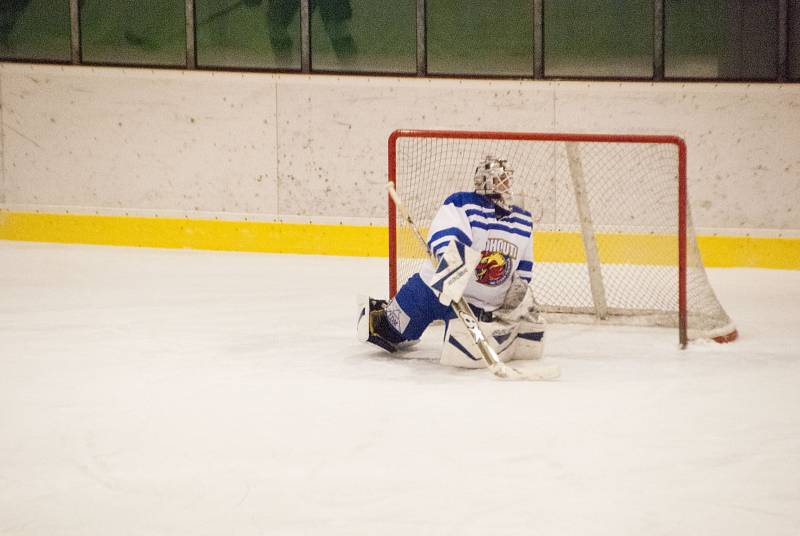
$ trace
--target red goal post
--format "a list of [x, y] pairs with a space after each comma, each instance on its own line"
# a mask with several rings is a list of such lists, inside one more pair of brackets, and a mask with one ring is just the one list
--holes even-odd
[[[423, 130], [396, 130], [388, 139], [388, 176], [424, 233], [445, 197], [456, 191], [471, 190], [474, 169], [478, 161], [489, 153], [508, 160], [514, 171], [514, 201], [534, 215], [534, 271], [532, 283], [538, 300], [549, 321], [558, 321], [671, 326], [678, 327], [680, 346], [695, 338], [709, 338], [723, 343], [737, 338], [736, 329], [711, 288], [698, 250], [687, 197], [686, 144], [680, 137], [671, 136]], [[392, 297], [403, 282], [420, 268], [426, 254], [404, 230], [405, 223], [398, 218], [393, 201], [389, 198], [389, 292]]]

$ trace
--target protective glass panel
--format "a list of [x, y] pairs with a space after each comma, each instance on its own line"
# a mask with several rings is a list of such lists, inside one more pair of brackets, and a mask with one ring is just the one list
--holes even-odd
[[300, 0], [196, 0], [195, 7], [196, 52], [198, 65], [209, 67], [301, 69]]
[[111, 0], [95, 1], [87, 0], [80, 2], [82, 61], [89, 63], [144, 65], [183, 66], [186, 62], [185, 13], [185, 0]]
[[544, 68], [546, 76], [651, 78], [653, 73], [653, 0], [574, 0], [567, 2], [560, 0], [544, 0]]
[[800, 0], [790, 0], [789, 7], [789, 77], [795, 80], [800, 80]]
[[432, 74], [519, 76], [533, 76], [533, 13], [532, 0], [437, 0], [427, 2], [427, 54], [428, 72]]
[[416, 0], [310, 0], [310, 7], [312, 11], [310, 20], [312, 69], [324, 71], [345, 71], [411, 73], [416, 72]]
[[69, 0], [0, 0], [0, 58], [51, 61], [67, 61], [71, 60]]
[[685, 78], [745, 79], [774, 79], [777, 75], [777, 0], [666, 0], [665, 5], [665, 76]]

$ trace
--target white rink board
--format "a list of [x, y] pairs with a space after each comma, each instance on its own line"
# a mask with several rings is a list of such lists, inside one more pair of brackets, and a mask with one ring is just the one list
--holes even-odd
[[0, 72], [3, 112], [5, 203], [37, 207], [92, 210], [145, 209], [164, 212], [179, 210], [190, 212], [276, 213], [278, 209], [275, 157], [275, 86], [242, 75], [206, 73], [203, 77], [190, 72], [32, 66], [4, 64]]
[[736, 234], [797, 235], [800, 231], [800, 211], [796, 210], [800, 180], [800, 84], [720, 84], [504, 81], [227, 73], [13, 64], [0, 64], [3, 153], [0, 205], [13, 210], [167, 214], [191, 217], [252, 218], [356, 218], [366, 222], [385, 222], [386, 138], [396, 128], [666, 134], [684, 136], [689, 149], [688, 176], [695, 227]]

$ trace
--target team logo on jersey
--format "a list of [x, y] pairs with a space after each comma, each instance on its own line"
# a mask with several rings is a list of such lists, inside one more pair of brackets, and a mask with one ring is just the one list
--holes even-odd
[[476, 276], [479, 283], [491, 286], [497, 286], [502, 284], [509, 277], [510, 273], [511, 262], [506, 256], [499, 252], [495, 251], [483, 251], [481, 259], [476, 268]]
[[518, 247], [512, 243], [500, 238], [491, 238], [486, 241], [484, 248], [486, 252], [499, 252], [507, 258], [510, 259], [516, 259], [518, 255]]
[[514, 260], [516, 257], [518, 248], [513, 244], [501, 239], [494, 238], [487, 240], [486, 247], [482, 252], [481, 259], [476, 268], [476, 277], [478, 282], [490, 286], [498, 286], [505, 282], [510, 276]]

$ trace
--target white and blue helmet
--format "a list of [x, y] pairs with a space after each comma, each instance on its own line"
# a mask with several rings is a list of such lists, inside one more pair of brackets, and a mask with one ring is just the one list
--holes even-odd
[[513, 201], [512, 184], [513, 169], [509, 167], [506, 160], [497, 158], [491, 155], [487, 155], [476, 167], [474, 179], [475, 192], [490, 198], [498, 205], [509, 210]]

